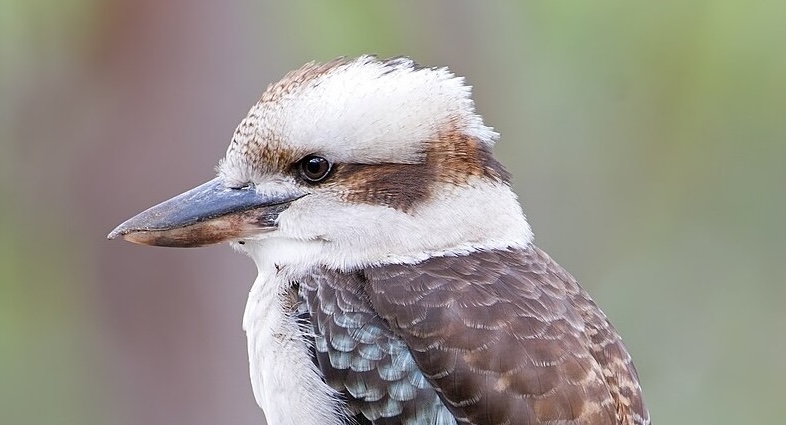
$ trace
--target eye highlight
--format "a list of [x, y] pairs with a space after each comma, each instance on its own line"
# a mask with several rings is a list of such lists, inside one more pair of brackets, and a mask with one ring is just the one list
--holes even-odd
[[316, 183], [325, 179], [330, 172], [332, 167], [331, 163], [327, 160], [325, 158], [313, 155], [310, 155], [303, 158], [299, 163], [299, 172], [303, 179], [311, 183]]

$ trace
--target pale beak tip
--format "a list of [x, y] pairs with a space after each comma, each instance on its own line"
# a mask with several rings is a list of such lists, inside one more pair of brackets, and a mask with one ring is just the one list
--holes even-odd
[[107, 235], [107, 239], [109, 240], [113, 240], [128, 233], [128, 229], [124, 226], [125, 222], [114, 229]]

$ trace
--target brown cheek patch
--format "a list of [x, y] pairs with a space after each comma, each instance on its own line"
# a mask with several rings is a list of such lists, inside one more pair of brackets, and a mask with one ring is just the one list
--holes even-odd
[[485, 177], [495, 181], [509, 183], [510, 175], [504, 168], [493, 156], [488, 147], [475, 138], [469, 136], [458, 130], [451, 130], [438, 135], [436, 140], [428, 144], [428, 149], [426, 153], [426, 164], [438, 170], [438, 178], [445, 183], [461, 184], [465, 183], [469, 177]]
[[384, 205], [403, 211], [409, 211], [418, 203], [428, 197], [434, 179], [433, 170], [423, 164], [341, 164], [336, 167], [334, 178], [335, 186], [340, 185], [345, 199], [350, 202], [358, 202]]
[[509, 182], [509, 174], [481, 142], [460, 132], [450, 132], [441, 135], [436, 141], [429, 143], [424, 164], [337, 164], [334, 175], [326, 186], [332, 186], [344, 193], [344, 199], [350, 202], [356, 202], [385, 205], [408, 213], [418, 204], [428, 199], [437, 183], [445, 183], [459, 185], [466, 184], [470, 177], [479, 177], [505, 183]]
[[511, 175], [499, 161], [495, 158], [493, 156], [490, 150], [486, 147], [482, 147], [479, 151], [479, 159], [483, 167], [483, 172], [484, 176], [509, 185], [511, 179]]

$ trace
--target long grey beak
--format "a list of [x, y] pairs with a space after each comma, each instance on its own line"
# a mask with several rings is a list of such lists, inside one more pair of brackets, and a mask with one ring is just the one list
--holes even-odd
[[271, 195], [259, 195], [253, 187], [235, 188], [228, 188], [218, 179], [214, 179], [153, 207], [129, 219], [118, 226], [108, 235], [108, 239], [114, 239], [121, 236], [128, 241], [140, 244], [173, 247], [198, 247], [250, 236], [275, 229], [277, 216], [289, 206], [291, 202], [303, 196], [303, 193], [294, 194], [278, 193]]

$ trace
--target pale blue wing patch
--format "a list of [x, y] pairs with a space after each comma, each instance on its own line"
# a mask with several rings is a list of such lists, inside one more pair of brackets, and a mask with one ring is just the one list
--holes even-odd
[[339, 276], [322, 274], [300, 283], [299, 292], [302, 305], [298, 308], [310, 315], [317, 361], [327, 383], [345, 394], [350, 409], [374, 422], [382, 423], [453, 425], [456, 421], [426, 378], [422, 374], [403, 340], [391, 332], [386, 323], [375, 313], [359, 289], [363, 287], [353, 280], [351, 275]]

